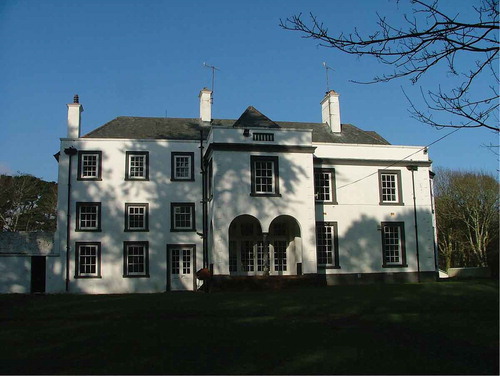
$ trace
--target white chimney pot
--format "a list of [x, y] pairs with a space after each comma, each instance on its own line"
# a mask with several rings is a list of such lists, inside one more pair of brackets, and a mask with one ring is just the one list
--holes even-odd
[[78, 95], [74, 95], [74, 103], [67, 104], [68, 109], [67, 134], [67, 138], [81, 138], [81, 114], [83, 111], [83, 106], [79, 102]]
[[200, 117], [201, 121], [206, 122], [210, 122], [212, 119], [211, 111], [212, 103], [212, 91], [206, 88], [205, 88], [200, 91], [199, 97], [200, 99]]
[[339, 98], [339, 94], [332, 90], [328, 91], [324, 98], [321, 102], [322, 110], [322, 122], [327, 123], [330, 127], [333, 133], [341, 133], [340, 109]]

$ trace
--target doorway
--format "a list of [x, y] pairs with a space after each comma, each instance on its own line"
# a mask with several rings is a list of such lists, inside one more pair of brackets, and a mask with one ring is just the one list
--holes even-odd
[[195, 276], [196, 268], [196, 246], [193, 244], [169, 244], [167, 247], [167, 291], [191, 291], [196, 290], [196, 280]]

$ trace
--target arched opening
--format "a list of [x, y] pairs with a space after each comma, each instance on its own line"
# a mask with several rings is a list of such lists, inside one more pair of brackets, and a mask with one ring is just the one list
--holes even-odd
[[301, 261], [301, 238], [299, 225], [295, 218], [286, 215], [282, 215], [274, 219], [271, 223], [268, 236], [267, 238], [268, 242], [270, 262], [270, 274], [281, 275], [289, 275], [300, 274], [300, 268], [298, 265]]
[[229, 227], [229, 270], [231, 275], [263, 275], [265, 271], [265, 255], [262, 229], [260, 223], [255, 217], [248, 215], [242, 215], [235, 218], [231, 223]]
[[263, 233], [260, 223], [255, 217], [248, 215], [241, 215], [233, 220], [229, 227], [229, 269], [230, 275], [248, 276], [259, 275], [291, 275], [300, 274], [301, 248], [300, 228], [298, 223], [293, 217], [284, 215], [276, 218], [272, 221], [268, 233]]

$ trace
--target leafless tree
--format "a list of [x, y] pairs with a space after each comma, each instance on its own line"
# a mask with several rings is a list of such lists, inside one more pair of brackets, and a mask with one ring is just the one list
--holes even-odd
[[[498, 58], [499, 46], [498, 41], [499, 19], [498, 0], [471, 0], [471, 12], [464, 16], [459, 14], [451, 15], [446, 14], [439, 9], [439, 0], [410, 0], [412, 5], [412, 14], [404, 14], [403, 26], [393, 26], [382, 16], [378, 15], [378, 29], [370, 34], [363, 35], [356, 29], [350, 34], [338, 33], [338, 36], [332, 36], [327, 27], [313, 14], [305, 21], [301, 13], [280, 21], [280, 25], [283, 29], [301, 32], [303, 37], [318, 40], [321, 46], [337, 49], [348, 54], [360, 56], [372, 56], [380, 62], [393, 68], [392, 73], [375, 76], [369, 83], [378, 83], [406, 77], [414, 84], [429, 71], [445, 64], [450, 74], [458, 78], [457, 86], [449, 91], [443, 89], [439, 86], [435, 89], [425, 91], [422, 87], [421, 93], [426, 104], [425, 110], [419, 109], [405, 93], [410, 103], [410, 112], [417, 120], [436, 127], [473, 128], [486, 128], [499, 133], [498, 112], [499, 100], [498, 87], [499, 82], [498, 67]], [[486, 77], [490, 85], [485, 87], [480, 82], [480, 76]], [[446, 122], [438, 120], [443, 112], [448, 114]]]
[[455, 266], [486, 266], [490, 264], [488, 259], [492, 256], [488, 251], [493, 240], [498, 239], [499, 193], [499, 183], [493, 176], [484, 173], [455, 171], [438, 168], [435, 180], [436, 202], [436, 218], [438, 229], [438, 243], [440, 255], [446, 267]]

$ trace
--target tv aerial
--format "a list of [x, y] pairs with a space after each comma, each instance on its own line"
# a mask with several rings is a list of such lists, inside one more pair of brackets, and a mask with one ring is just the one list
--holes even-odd
[[212, 94], [212, 96], [214, 91], [215, 75], [215, 71], [221, 71], [217, 67], [210, 65], [205, 62], [204, 61], [203, 66], [212, 70], [212, 87], [211, 85]]
[[329, 75], [328, 71], [330, 70], [334, 71], [334, 69], [333, 69], [326, 64], [326, 62], [323, 62], [322, 65], [324, 66], [326, 75], [326, 92], [328, 92], [330, 91], [329, 86]]

